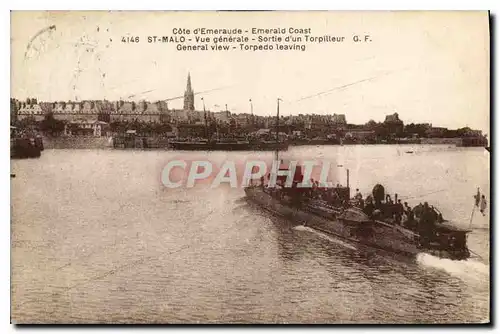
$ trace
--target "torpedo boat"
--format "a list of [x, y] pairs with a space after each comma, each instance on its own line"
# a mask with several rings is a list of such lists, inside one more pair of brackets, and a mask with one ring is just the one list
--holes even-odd
[[[350, 198], [350, 186], [330, 188], [337, 199], [337, 204], [312, 197], [308, 194], [314, 190], [305, 190], [298, 188], [270, 187], [264, 184], [246, 186], [245, 191], [247, 200], [254, 203], [276, 215], [280, 216], [299, 224], [307, 226], [322, 232], [351, 242], [360, 243], [370, 247], [408, 256], [414, 256], [420, 253], [428, 253], [437, 257], [461, 260], [471, 257], [467, 245], [467, 234], [470, 230], [461, 229], [454, 226], [443, 218], [437, 209], [431, 206], [421, 207], [417, 206], [411, 212], [412, 218], [400, 219], [397, 214], [397, 204], [386, 203], [379, 198], [383, 195], [382, 185], [375, 185], [373, 192], [374, 203], [368, 203], [363, 208], [356, 205], [355, 201]], [[317, 189], [314, 191], [329, 191], [325, 189]]]

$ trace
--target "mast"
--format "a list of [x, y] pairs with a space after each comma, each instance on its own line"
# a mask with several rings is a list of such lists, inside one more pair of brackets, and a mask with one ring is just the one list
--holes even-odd
[[249, 99], [250, 107], [251, 119], [250, 117], [251, 125], [251, 130], [253, 131], [254, 122], [253, 107], [252, 99]]
[[[202, 97], [201, 99], [203, 103], [204, 118], [205, 134], [205, 135], [209, 141], [209, 136], [207, 124], [207, 115], [205, 107], [204, 98]], [[189, 82], [190, 84], [190, 81]]]

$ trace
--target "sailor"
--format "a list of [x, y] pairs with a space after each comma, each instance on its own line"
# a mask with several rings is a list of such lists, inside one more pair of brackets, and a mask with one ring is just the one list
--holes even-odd
[[413, 219], [413, 212], [411, 208], [406, 201], [405, 203], [404, 201], [404, 208], [407, 218], [408, 221], [412, 221]]
[[390, 195], [388, 193], [386, 196], [386, 203], [389, 204], [393, 204], [393, 202]]
[[358, 200], [357, 203], [358, 207], [362, 209], [364, 208], [364, 201], [362, 198]]
[[487, 205], [486, 198], [485, 200], [485, 195], [483, 195], [481, 196], [480, 207], [480, 211], [483, 215], [484, 216], [485, 216], [485, 212]]
[[375, 205], [373, 204], [373, 200], [372, 196], [368, 196], [366, 200], [366, 204], [363, 209], [363, 212], [371, 218], [375, 209]]
[[313, 200], [315, 198], [316, 194], [316, 186], [315, 181], [312, 177], [310, 180], [311, 189], [310, 187], [310, 196]]
[[421, 204], [420, 202], [419, 205], [417, 205], [414, 209], [414, 214], [416, 218], [420, 218], [422, 214], [423, 206], [422, 202]]
[[338, 195], [337, 191], [333, 191], [332, 198], [333, 196], [332, 203], [335, 206], [339, 206], [341, 202], [340, 196]]
[[430, 241], [431, 236], [434, 230], [435, 219], [433, 210], [430, 208], [427, 202], [425, 201], [422, 209], [422, 213], [420, 217], [419, 226], [419, 232], [422, 239], [422, 243], [425, 247]]
[[397, 204], [397, 206], [395, 214], [396, 221], [397, 223], [401, 223], [402, 221], [402, 217], [404, 213], [404, 208], [402, 204], [400, 199], [398, 199]]

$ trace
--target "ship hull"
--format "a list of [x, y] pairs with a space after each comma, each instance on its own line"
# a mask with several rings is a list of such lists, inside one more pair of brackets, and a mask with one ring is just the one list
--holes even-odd
[[171, 142], [170, 145], [174, 150], [197, 151], [268, 151], [279, 150], [283, 151], [288, 149], [288, 143], [260, 143], [238, 142], [234, 143], [228, 142], [198, 142], [200, 143], [192, 142]]
[[250, 143], [246, 142], [228, 143], [220, 142], [216, 142], [214, 148], [214, 150], [225, 151], [246, 151], [251, 150], [251, 146]]
[[192, 142], [173, 142], [170, 144], [173, 149], [178, 150], [202, 151], [208, 150], [212, 150], [216, 147], [212, 144], [214, 143], [202, 142], [198, 143]]
[[275, 150], [283, 151], [287, 151], [290, 145], [286, 142], [256, 142], [251, 145], [252, 150], [263, 151], [277, 151]]
[[406, 256], [416, 256], [417, 254], [425, 252], [439, 257], [460, 260], [470, 257], [468, 251], [464, 252], [452, 252], [444, 250], [439, 250], [422, 248], [419, 244], [419, 236], [411, 231], [400, 226], [396, 225], [392, 225], [379, 221], [359, 223], [333, 218], [327, 218], [312, 212], [306, 207], [299, 208], [288, 205], [266, 193], [259, 187], [249, 187], [244, 190], [248, 200], [275, 214], [283, 217], [298, 224], [307, 226], [322, 232], [345, 240], [350, 242], [362, 244], [371, 248], [378, 249]]

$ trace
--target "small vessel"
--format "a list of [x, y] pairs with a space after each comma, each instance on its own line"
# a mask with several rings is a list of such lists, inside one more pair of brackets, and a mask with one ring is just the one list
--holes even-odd
[[214, 143], [214, 150], [229, 151], [243, 151], [250, 150], [251, 146], [249, 141], [243, 138], [219, 138], [221, 139], [217, 139]]
[[459, 147], [488, 147], [488, 139], [484, 136], [474, 136], [472, 137], [467, 137], [461, 138], [460, 142], [456, 145]]
[[214, 150], [215, 148], [215, 143], [207, 140], [175, 140], [177, 141], [172, 141], [169, 143], [170, 147], [171, 147], [176, 150], [195, 150], [193, 151]]
[[284, 151], [288, 150], [290, 144], [286, 141], [260, 140], [262, 141], [256, 141], [251, 143], [251, 150], [266, 151], [276, 151], [274, 150]]
[[197, 140], [180, 140], [172, 141], [168, 144], [175, 150], [194, 150], [217, 151], [271, 151], [278, 150], [283, 151], [287, 150], [289, 146], [287, 142], [265, 141], [250, 141], [243, 139], [222, 139], [212, 140], [201, 139]]

